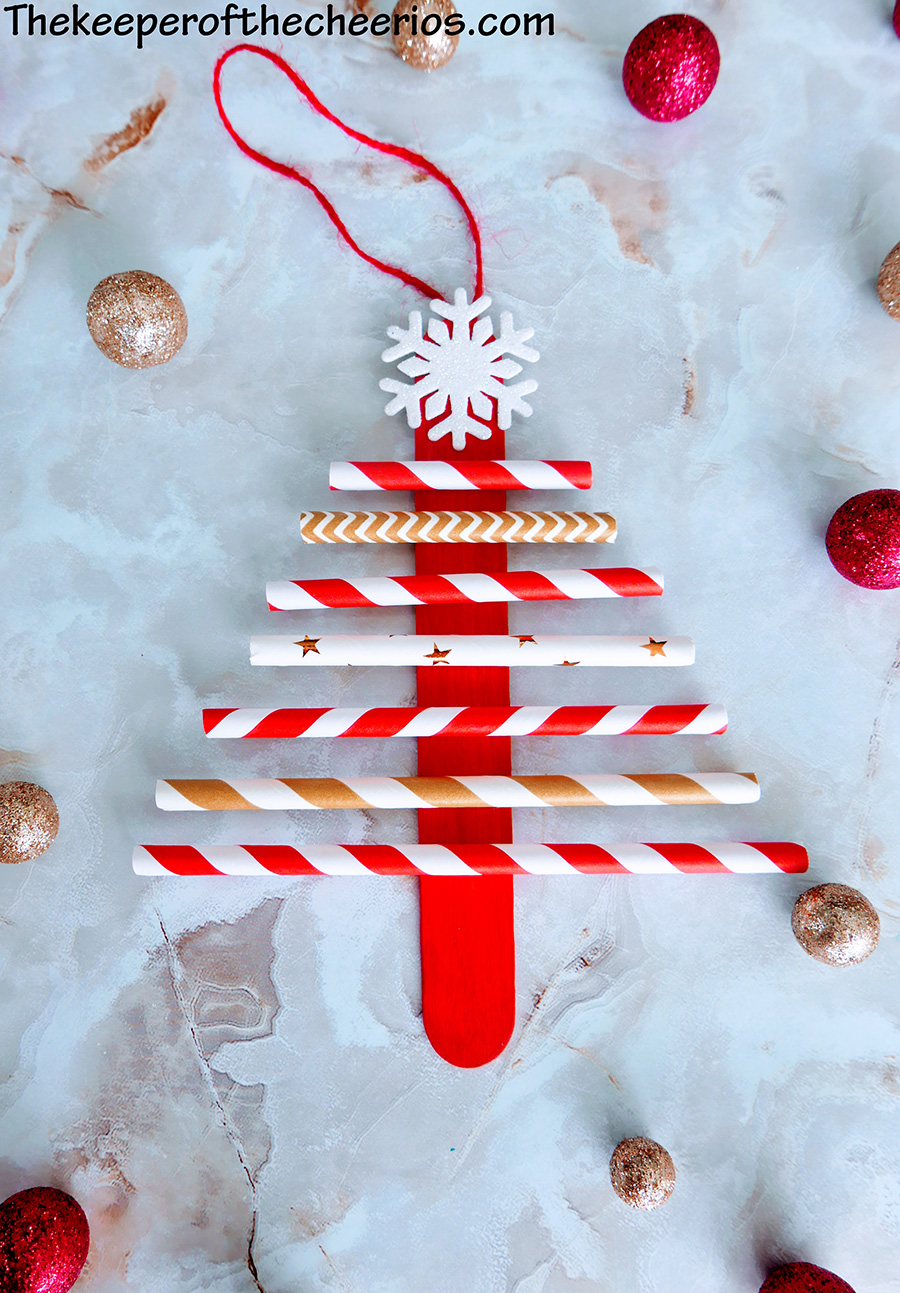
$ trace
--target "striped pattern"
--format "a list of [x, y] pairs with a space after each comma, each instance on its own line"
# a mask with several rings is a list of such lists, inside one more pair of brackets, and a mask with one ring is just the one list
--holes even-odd
[[251, 664], [262, 666], [301, 666], [312, 667], [357, 666], [572, 667], [659, 667], [692, 665], [695, 657], [692, 639], [681, 637], [662, 639], [628, 636], [555, 636], [474, 634], [437, 636], [409, 635], [315, 635], [299, 632], [295, 634], [251, 637]]
[[726, 773], [665, 774], [624, 774], [505, 776], [435, 776], [355, 778], [305, 778], [213, 780], [182, 779], [157, 781], [156, 806], [167, 811], [281, 810], [478, 808], [491, 807], [644, 807], [666, 805], [748, 804], [759, 800], [759, 784], [754, 774]]
[[461, 460], [456, 463], [437, 461], [398, 461], [334, 462], [330, 464], [329, 482], [331, 490], [382, 491], [411, 490], [480, 490], [589, 489], [592, 483], [592, 465], [586, 461], [519, 461], [511, 460], [471, 461]]
[[276, 610], [389, 606], [409, 606], [526, 601], [530, 602], [660, 596], [664, 592], [662, 571], [652, 568], [645, 569], [623, 568], [546, 571], [527, 571], [491, 574], [475, 573], [281, 581], [268, 582], [266, 590], [269, 609]]
[[708, 842], [702, 845], [689, 843], [558, 844], [458, 844], [451, 847], [436, 845], [312, 845], [302, 848], [272, 845], [212, 846], [201, 848], [178, 846], [144, 846], [133, 849], [133, 870], [140, 876], [207, 876], [218, 875], [245, 876], [419, 876], [628, 874], [649, 875], [686, 874], [754, 874], [805, 873], [809, 867], [806, 850], [795, 843]]
[[254, 708], [208, 709], [203, 711], [204, 731], [209, 738], [375, 738], [449, 736], [466, 738], [541, 735], [615, 736], [620, 735], [694, 735], [721, 734], [727, 729], [727, 713], [722, 704], [641, 706], [627, 705], [559, 707], [486, 707], [470, 706], [403, 708], [300, 708], [260, 709]]
[[600, 512], [460, 511], [324, 512], [302, 512], [301, 517], [301, 537], [305, 543], [378, 543], [384, 544], [493, 543], [613, 543], [616, 537], [616, 521], [610, 514]]

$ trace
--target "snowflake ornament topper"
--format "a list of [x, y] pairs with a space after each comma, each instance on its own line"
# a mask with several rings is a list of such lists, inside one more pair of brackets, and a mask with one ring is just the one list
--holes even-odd
[[501, 313], [499, 335], [495, 335], [492, 321], [485, 313], [492, 301], [486, 294], [469, 305], [466, 290], [458, 289], [452, 305], [442, 300], [431, 301], [432, 316], [423, 335], [421, 312], [411, 312], [408, 330], [392, 325], [387, 334], [396, 343], [381, 355], [385, 363], [398, 363], [399, 371], [414, 380], [409, 384], [385, 377], [379, 386], [394, 396], [384, 411], [391, 416], [405, 409], [409, 427], [418, 429], [424, 416], [428, 421], [439, 419], [427, 435], [434, 442], [450, 433], [454, 450], [464, 450], [467, 436], [487, 441], [493, 432], [489, 423], [496, 405], [498, 425], [503, 430], [510, 428], [513, 411], [527, 418], [533, 410], [524, 398], [537, 389], [538, 383], [530, 379], [509, 386], [506, 382], [524, 370], [514, 359], [536, 362], [540, 354], [526, 343], [535, 335], [532, 327], [516, 331], [511, 312]]

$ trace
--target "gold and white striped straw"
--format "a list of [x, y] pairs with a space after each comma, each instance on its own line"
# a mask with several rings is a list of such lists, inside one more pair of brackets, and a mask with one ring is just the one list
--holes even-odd
[[395, 809], [518, 807], [522, 808], [745, 804], [758, 801], [760, 790], [755, 774], [722, 772], [685, 774], [633, 774], [490, 776], [437, 776], [338, 778], [192, 779], [159, 780], [155, 797], [158, 808], [169, 811]]

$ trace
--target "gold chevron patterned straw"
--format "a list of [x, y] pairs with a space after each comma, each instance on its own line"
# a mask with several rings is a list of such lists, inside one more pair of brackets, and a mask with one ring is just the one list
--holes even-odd
[[309, 543], [430, 543], [613, 543], [616, 537], [616, 520], [608, 513], [565, 511], [553, 512], [511, 511], [333, 512], [302, 512], [300, 527], [303, 541]]
[[759, 787], [755, 774], [728, 773], [636, 774], [502, 776], [432, 776], [357, 778], [298, 778], [230, 780], [159, 780], [155, 799], [160, 809], [217, 811], [246, 809], [279, 810], [361, 809], [370, 808], [405, 809], [502, 807], [629, 806], [744, 804], [758, 801]]

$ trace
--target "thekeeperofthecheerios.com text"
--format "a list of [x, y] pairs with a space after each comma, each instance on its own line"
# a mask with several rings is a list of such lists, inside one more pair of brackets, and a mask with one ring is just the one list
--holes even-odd
[[282, 13], [262, 2], [258, 9], [228, 2], [222, 12], [124, 13], [95, 12], [77, 3], [50, 13], [39, 10], [33, 3], [15, 3], [2, 7], [12, 37], [39, 38], [70, 36], [131, 38], [140, 50], [149, 39], [163, 37], [213, 36], [331, 37], [387, 36], [401, 34], [433, 36], [443, 29], [450, 35], [493, 36], [555, 36], [555, 19], [553, 13], [488, 13], [470, 24], [461, 13], [417, 15], [413, 4], [411, 14], [338, 13], [330, 2], [325, 12], [304, 15], [296, 12]]

